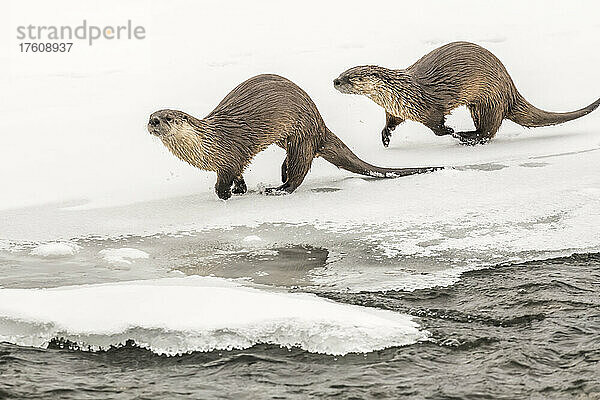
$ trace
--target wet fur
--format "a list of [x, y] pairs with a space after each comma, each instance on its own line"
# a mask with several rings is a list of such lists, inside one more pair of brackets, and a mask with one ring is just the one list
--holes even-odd
[[226, 200], [233, 193], [242, 194], [247, 190], [242, 174], [255, 156], [273, 143], [286, 150], [287, 155], [281, 169], [283, 185], [267, 191], [291, 193], [302, 183], [311, 166], [313, 159], [320, 156], [339, 167], [360, 174], [379, 177], [396, 177], [432, 171], [437, 168], [414, 168], [396, 169], [375, 167], [361, 160], [336, 136], [328, 129], [315, 105], [307, 94], [291, 81], [276, 75], [258, 75], [240, 84], [229, 93], [206, 118], [200, 120], [178, 110], [161, 110], [152, 114], [148, 126], [149, 131], [160, 138], [166, 147], [179, 158], [198, 168], [217, 172], [216, 194]]
[[[600, 105], [600, 99], [578, 111], [563, 113], [546, 112], [531, 105], [517, 90], [510, 76], [501, 62], [492, 53], [480, 46], [466, 42], [454, 42], [433, 50], [406, 69], [392, 70], [376, 66], [362, 66], [351, 68], [340, 75], [334, 82], [335, 88], [344, 93], [365, 95], [386, 110], [386, 124], [382, 132], [382, 142], [387, 147], [392, 129], [407, 119], [422, 123], [439, 136], [453, 134], [463, 142], [469, 144], [485, 143], [495, 136], [502, 122], [506, 118], [526, 127], [534, 127], [559, 124], [588, 114]], [[445, 125], [445, 117], [456, 107], [466, 105], [471, 114], [476, 130], [454, 134], [453, 130]]]

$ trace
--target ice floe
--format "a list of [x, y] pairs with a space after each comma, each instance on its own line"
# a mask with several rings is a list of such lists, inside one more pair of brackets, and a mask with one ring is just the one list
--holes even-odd
[[428, 337], [409, 316], [393, 312], [337, 303], [309, 294], [276, 292], [247, 287], [220, 278], [204, 277], [186, 277], [108, 284], [73, 286], [50, 289], [0, 289], [0, 340], [21, 345], [44, 347], [54, 338], [63, 338], [79, 344], [82, 348], [101, 349], [124, 343], [131, 338], [139, 345], [160, 354], [172, 355], [189, 352], [247, 348], [260, 343], [274, 344], [287, 347], [295, 346], [311, 352], [341, 355], [353, 352], [363, 353], [392, 346], [404, 346]]

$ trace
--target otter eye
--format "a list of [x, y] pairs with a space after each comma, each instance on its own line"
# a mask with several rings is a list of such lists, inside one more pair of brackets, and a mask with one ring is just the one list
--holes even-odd
[[167, 122], [172, 122], [173, 120], [173, 118], [169, 116], [165, 118]]

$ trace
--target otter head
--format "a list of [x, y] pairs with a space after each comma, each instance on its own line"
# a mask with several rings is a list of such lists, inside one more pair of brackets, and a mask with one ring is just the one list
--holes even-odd
[[160, 110], [151, 114], [147, 127], [150, 133], [161, 138], [167, 138], [175, 135], [185, 129], [190, 124], [188, 123], [190, 116], [180, 111], [174, 110]]
[[334, 88], [343, 93], [365, 95], [373, 94], [377, 89], [385, 85], [385, 69], [377, 66], [358, 66], [349, 69], [341, 74], [340, 76], [333, 80]]

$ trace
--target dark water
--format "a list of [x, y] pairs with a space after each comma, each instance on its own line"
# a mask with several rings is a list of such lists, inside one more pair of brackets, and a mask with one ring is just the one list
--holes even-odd
[[334, 357], [264, 345], [241, 351], [197, 353], [174, 357], [159, 356], [131, 345], [97, 353], [64, 349], [58, 341], [46, 350], [0, 344], [0, 398], [134, 399], [219, 398], [247, 399], [264, 398], [329, 398], [506, 399], [530, 398], [549, 399], [600, 399], [600, 254], [587, 254], [545, 261], [503, 266], [466, 273], [454, 286], [407, 292], [377, 292], [346, 294], [322, 292], [317, 294], [338, 301], [404, 312], [416, 316], [419, 323], [432, 334], [431, 341], [369, 353]]

